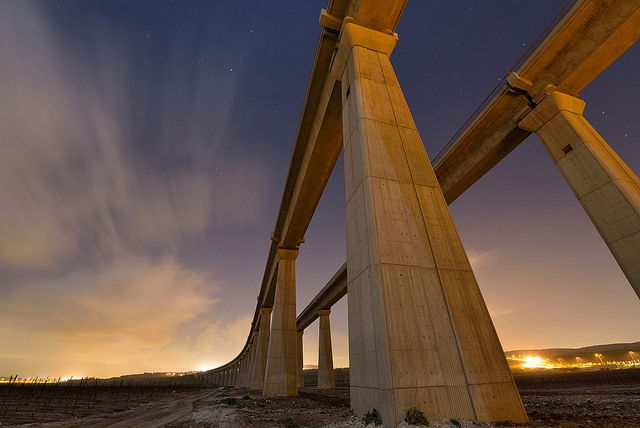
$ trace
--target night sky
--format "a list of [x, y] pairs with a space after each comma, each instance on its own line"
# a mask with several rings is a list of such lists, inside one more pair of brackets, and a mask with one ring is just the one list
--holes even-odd
[[[146, 371], [205, 369], [227, 362], [243, 347], [255, 306], [320, 31], [318, 16], [327, 1], [103, 0], [1, 0], [0, 9], [0, 375], [49, 376], [105, 376]], [[640, 340], [640, 302], [536, 136], [532, 136], [450, 207], [505, 349], [570, 346]], [[558, 12], [564, 1], [411, 0], [397, 29], [400, 39], [392, 60], [429, 154], [434, 157]], [[640, 46], [634, 46], [580, 95], [587, 101], [585, 116], [634, 171], [640, 171]], [[340, 160], [321, 201], [298, 258], [298, 311], [303, 308], [345, 260], [343, 169]], [[348, 366], [346, 299], [334, 307], [332, 318], [335, 366]], [[317, 364], [316, 323], [305, 332], [305, 364]]]

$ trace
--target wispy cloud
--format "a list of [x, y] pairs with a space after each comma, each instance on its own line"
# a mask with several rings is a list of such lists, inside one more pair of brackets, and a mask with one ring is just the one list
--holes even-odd
[[[215, 318], [216, 281], [211, 273], [190, 268], [177, 256], [184, 240], [219, 227], [253, 224], [263, 217], [272, 173], [263, 160], [226, 154], [213, 159], [225, 168], [223, 174], [202, 158], [207, 148], [222, 145], [235, 85], [233, 76], [212, 85], [199, 73], [181, 86], [168, 69], [165, 89], [158, 96], [157, 124], [148, 133], [154, 141], [141, 141], [134, 131], [143, 112], [135, 111], [128, 91], [130, 58], [125, 47], [110, 39], [108, 44], [93, 33], [95, 51], [90, 58], [72, 48], [38, 7], [38, 3], [19, 0], [0, 4], [0, 226], [0, 374], [27, 361], [55, 369], [83, 361], [101, 374], [152, 368], [191, 368], [202, 353], [222, 360], [238, 350], [231, 333], [244, 340], [235, 325], [228, 326]], [[170, 127], [171, 99], [182, 90], [188, 95], [180, 101], [189, 111], [189, 120], [177, 130]], [[186, 343], [177, 332], [197, 319], [203, 326], [191, 332], [195, 339]], [[153, 161], [159, 159], [173, 165], [165, 170]], [[244, 331], [250, 323], [242, 318]], [[219, 343], [217, 351], [210, 344]]]

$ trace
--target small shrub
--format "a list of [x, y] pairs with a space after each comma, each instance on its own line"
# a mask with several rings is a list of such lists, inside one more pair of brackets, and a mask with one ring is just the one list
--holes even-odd
[[243, 400], [247, 400], [251, 398], [250, 397], [249, 395], [246, 395], [242, 397]]
[[450, 422], [454, 425], [458, 427], [461, 427], [461, 423], [456, 419], [452, 418], [451, 420], [450, 418]]
[[382, 421], [377, 409], [374, 408], [372, 411], [368, 412], [363, 416], [362, 421], [365, 425], [373, 424], [377, 426], [378, 425], [382, 425]]
[[288, 428], [300, 428], [300, 425], [294, 422], [290, 419], [284, 421], [285, 427]]
[[407, 411], [406, 415], [405, 420], [408, 424], [415, 425], [424, 425], [428, 427], [429, 423], [423, 412], [414, 407]]

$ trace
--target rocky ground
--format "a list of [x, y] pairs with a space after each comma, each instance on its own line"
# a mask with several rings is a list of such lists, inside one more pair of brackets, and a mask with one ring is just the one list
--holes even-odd
[[[130, 400], [131, 405], [127, 408], [121, 406], [115, 411], [111, 412], [106, 408], [97, 413], [74, 417], [60, 417], [56, 420], [45, 421], [34, 416], [34, 423], [25, 419], [26, 412], [22, 412], [19, 418], [12, 419], [0, 414], [0, 426], [57, 427], [158, 427], [162, 426], [178, 428], [205, 427], [315, 427], [336, 428], [349, 427], [360, 428], [365, 426], [360, 419], [353, 416], [349, 408], [349, 392], [345, 387], [329, 391], [320, 391], [314, 388], [304, 388], [298, 398], [268, 398], [241, 388], [230, 388], [226, 387], [156, 395], [152, 400]], [[599, 375], [541, 377], [517, 380], [523, 401], [531, 420], [520, 428], [576, 428], [588, 427], [635, 428], [640, 427], [640, 385], [632, 373], [627, 374]], [[430, 421], [431, 426], [441, 428], [488, 428], [494, 426], [465, 420]], [[593, 377], [598, 376], [607, 381], [599, 381]], [[404, 422], [402, 428], [409, 428]]]

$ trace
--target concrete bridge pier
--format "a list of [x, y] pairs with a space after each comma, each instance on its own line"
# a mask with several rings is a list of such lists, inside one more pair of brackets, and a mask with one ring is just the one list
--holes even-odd
[[277, 282], [275, 290], [275, 297], [271, 323], [271, 329], [267, 359], [263, 393], [267, 396], [296, 396], [298, 392], [297, 379], [297, 343], [295, 263], [299, 250], [289, 249], [279, 249], [277, 255]]
[[260, 316], [258, 336], [257, 337], [255, 362], [253, 370], [251, 389], [262, 391], [264, 388], [264, 381], [270, 334], [270, 323], [272, 308], [270, 307], [262, 307], [260, 310], [261, 314]]
[[251, 341], [249, 357], [249, 364], [247, 368], [245, 383], [245, 387], [251, 388], [253, 384], [253, 377], [255, 369], [257, 355], [258, 341], [259, 331], [255, 329], [252, 333], [252, 337]]
[[236, 383], [236, 386], [243, 386], [244, 378], [244, 371], [246, 363], [246, 358], [242, 358], [238, 363], [238, 375]]
[[296, 344], [297, 354], [297, 388], [304, 388], [304, 363], [303, 358], [304, 354], [303, 349], [303, 335], [304, 331], [297, 331], [297, 340]]
[[465, 418], [486, 421], [526, 422], [527, 418], [495, 330], [437, 180], [389, 59], [398, 37], [356, 25], [350, 17], [343, 24], [338, 49], [333, 60], [332, 74], [341, 79], [342, 101], [347, 243], [350, 374], [351, 378], [351, 405], [357, 416], [377, 408], [385, 426], [395, 426], [405, 418], [407, 410], [416, 406], [431, 420], [446, 418]]
[[241, 373], [240, 386], [244, 387], [248, 386], [248, 375], [250, 366], [251, 358], [251, 345], [249, 349], [245, 354], [243, 360], [241, 364]]
[[336, 387], [335, 380], [335, 376], [333, 364], [330, 325], [329, 315], [331, 311], [330, 309], [325, 309], [318, 311], [319, 321], [319, 348], [318, 371], [318, 389], [330, 389]]
[[586, 103], [578, 98], [556, 91], [546, 96], [518, 125], [523, 129], [536, 133], [545, 145], [550, 155], [579, 201], [591, 219], [638, 296], [640, 297], [640, 181], [636, 175], [613, 150], [582, 115]]

